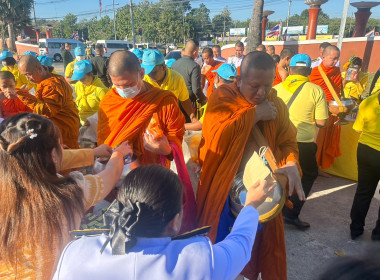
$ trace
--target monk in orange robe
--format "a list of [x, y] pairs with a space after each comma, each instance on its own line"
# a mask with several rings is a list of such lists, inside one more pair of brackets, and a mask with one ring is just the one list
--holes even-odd
[[288, 71], [290, 63], [291, 58], [295, 55], [293, 50], [288, 48], [285, 48], [281, 51], [280, 56], [280, 60], [278, 64], [276, 64], [275, 77], [273, 84], [273, 86], [274, 86], [281, 83], [286, 80], [286, 79], [289, 75], [289, 71]]
[[0, 117], [5, 119], [14, 115], [21, 113], [28, 112], [32, 112], [32, 110], [28, 107], [19, 99], [17, 95], [17, 91], [22, 91], [27, 92], [26, 90], [16, 89], [16, 83], [14, 75], [8, 71], [1, 71], [0, 74]]
[[222, 62], [215, 60], [214, 61], [213, 52], [211, 48], [204, 48], [202, 52], [202, 57], [204, 61], [205, 65], [203, 66], [201, 70], [202, 80], [202, 90], [205, 86], [205, 81], [207, 80], [208, 81], [207, 92], [207, 97], [209, 98], [213, 92], [214, 90], [214, 81], [216, 74], [214, 71], [218, 69], [219, 66], [223, 64]]
[[[332, 45], [325, 48], [322, 58], [322, 62], [319, 67], [313, 68], [309, 78], [311, 82], [321, 87], [325, 92], [327, 103], [328, 103], [334, 99], [327, 85], [322, 76], [320, 71], [324, 72], [329, 80], [339, 98], [342, 87], [342, 79], [339, 67], [334, 66], [339, 61], [340, 53], [340, 49]], [[330, 114], [328, 125], [324, 128], [319, 129], [316, 143], [318, 147], [317, 154], [317, 161], [319, 166], [323, 169], [329, 168], [334, 162], [335, 158], [341, 156], [340, 145], [339, 147], [340, 139], [341, 127], [333, 125], [338, 119], [337, 117]]]
[[[138, 157], [136, 164], [142, 165], [153, 164], [159, 164], [161, 155], [167, 157], [167, 167], [172, 159], [173, 153], [169, 143], [174, 143], [181, 149], [184, 132], [184, 127], [185, 119], [179, 108], [178, 100], [173, 93], [155, 87], [144, 81], [144, 70], [141, 66], [135, 55], [127, 51], [117, 51], [112, 56], [109, 63], [109, 74], [114, 86], [105, 96], [102, 100], [99, 107], [98, 134], [98, 145], [105, 143], [111, 147], [115, 147], [124, 141], [128, 141], [133, 148], [134, 152]], [[155, 131], [149, 132], [148, 126], [153, 123], [156, 130], [162, 130], [163, 135], [157, 139], [153, 136], [160, 133]]]
[[[239, 81], [232, 84], [219, 86], [210, 97], [203, 124], [203, 136], [200, 147], [200, 156], [201, 172], [197, 194], [198, 226], [212, 225], [212, 229], [209, 236], [214, 243], [218, 233], [218, 225], [230, 188], [237, 173], [244, 170], [245, 165], [253, 153], [252, 147], [255, 137], [252, 133], [252, 128], [257, 125], [265, 137], [278, 163], [282, 167], [277, 171], [284, 174], [289, 178], [289, 191], [291, 195], [295, 189], [301, 201], [305, 199], [302, 189], [298, 167], [298, 152], [296, 134], [296, 129], [289, 119], [288, 110], [283, 101], [277, 97], [275, 90], [271, 89], [274, 77], [275, 65], [272, 57], [266, 53], [256, 51], [248, 54], [243, 61], [241, 67], [241, 75]], [[287, 279], [284, 227], [281, 212], [276, 218], [264, 224], [262, 229], [257, 233], [251, 261], [246, 267], [242, 274], [250, 279], [257, 279], [260, 272], [263, 279]]]
[[41, 115], [51, 120], [60, 130], [62, 137], [63, 144], [72, 149], [79, 148], [78, 140], [79, 132], [79, 121], [78, 110], [74, 102], [72, 93], [72, 89], [62, 76], [53, 74], [46, 70], [40, 63], [38, 59], [30, 55], [24, 55], [19, 62], [19, 70], [24, 75], [32, 82], [37, 84], [36, 92], [34, 96], [29, 93], [23, 92], [17, 92], [20, 99], [23, 103], [33, 110], [33, 113]]

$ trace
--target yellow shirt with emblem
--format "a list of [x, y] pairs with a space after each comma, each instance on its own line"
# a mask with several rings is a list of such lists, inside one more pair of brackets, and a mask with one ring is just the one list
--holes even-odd
[[353, 126], [354, 130], [362, 132], [359, 139], [359, 143], [366, 145], [376, 150], [380, 151], [380, 109], [379, 100], [380, 88], [378, 91], [361, 102], [358, 113], [357, 118]]
[[287, 105], [288, 103], [299, 86], [306, 82], [302, 89], [294, 100], [290, 108], [289, 113], [290, 119], [297, 129], [297, 141], [309, 143], [314, 141], [316, 130], [316, 120], [324, 120], [329, 118], [328, 111], [328, 107], [325, 95], [321, 87], [314, 84], [310, 83], [308, 77], [297, 75], [289, 75], [285, 81], [273, 87], [277, 90], [277, 94]]
[[79, 61], [75, 59], [75, 60], [71, 62], [66, 66], [65, 73], [65, 77], [71, 78], [74, 72], [74, 66], [76, 62], [77, 62]]
[[75, 90], [76, 98], [75, 102], [78, 108], [80, 120], [82, 125], [84, 124], [88, 117], [92, 116], [94, 113], [98, 112], [99, 108], [99, 104], [101, 100], [109, 90], [101, 81], [98, 77], [94, 76], [94, 79], [90, 86], [85, 86], [82, 82], [78, 81], [74, 86]]
[[[354, 97], [352, 98], [358, 99], [363, 93], [366, 88], [368, 81], [368, 74], [360, 71], [359, 73], [359, 77], [358, 81], [350, 81], [345, 84], [344, 89], [344, 96], [347, 98]], [[346, 75], [346, 71], [341, 73], [343, 80], [344, 80]]]
[[156, 81], [155, 81], [151, 79], [148, 75], [145, 75], [144, 80], [145, 81], [151, 84], [155, 87], [160, 88], [164, 90], [168, 90], [172, 92], [179, 100], [180, 101], [184, 101], [188, 99], [189, 99], [189, 94], [184, 80], [182, 76], [177, 72], [167, 67], [166, 68], [166, 75], [160, 87]]

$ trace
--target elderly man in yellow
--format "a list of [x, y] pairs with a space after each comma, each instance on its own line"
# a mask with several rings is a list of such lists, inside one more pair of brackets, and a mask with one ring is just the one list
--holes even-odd
[[74, 65], [79, 61], [85, 60], [85, 54], [86, 56], [85, 49], [86, 48], [79, 46], [81, 47], [76, 47], [74, 51], [75, 55], [75, 59], [66, 66], [65, 73], [65, 78], [68, 83], [73, 84], [77, 82], [77, 80], [73, 80], [72, 77], [72, 76], [74, 72]]
[[[365, 219], [380, 178], [380, 94], [380, 90], [378, 90], [360, 104], [357, 118], [353, 126], [353, 129], [360, 133], [359, 143], [357, 150], [358, 176], [358, 183], [351, 211], [351, 223], [350, 227], [352, 240], [363, 234], [364, 231]], [[376, 241], [380, 241], [380, 207], [379, 209], [378, 219], [375, 227], [372, 232], [372, 240]]]
[[78, 107], [79, 113], [80, 121], [83, 126], [87, 119], [87, 118], [98, 112], [99, 108], [99, 104], [101, 100], [109, 90], [102, 82], [98, 77], [93, 75], [93, 68], [91, 62], [87, 60], [79, 61], [74, 65], [74, 71], [71, 79], [79, 82], [74, 84], [76, 98], [75, 102]]
[[2, 66], [1, 71], [7, 71], [11, 72], [14, 76], [16, 81], [16, 88], [23, 89], [31, 89], [34, 85], [30, 82], [29, 82], [27, 78], [19, 72], [18, 67], [16, 63], [16, 61], [13, 56], [13, 53], [9, 51], [2, 51], [0, 55], [0, 59], [2, 62], [3, 68]]
[[144, 80], [145, 81], [158, 88], [171, 91], [178, 99], [183, 110], [192, 121], [194, 118], [194, 114], [192, 104], [189, 98], [189, 94], [183, 77], [177, 72], [171, 69], [165, 65], [165, 61], [164, 57], [160, 51], [153, 49], [151, 49], [144, 52], [141, 66], [145, 69], [145, 73]]
[[362, 61], [359, 57], [353, 57], [350, 61], [345, 64], [344, 67], [347, 71], [341, 73], [343, 81], [344, 91], [344, 97], [349, 98], [353, 98], [358, 101], [363, 93], [367, 85], [368, 81], [368, 74], [361, 71]]

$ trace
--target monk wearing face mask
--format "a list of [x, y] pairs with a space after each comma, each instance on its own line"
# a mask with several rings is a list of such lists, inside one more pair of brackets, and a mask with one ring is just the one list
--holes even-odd
[[[160, 163], [160, 156], [166, 157], [166, 162], [169, 166], [169, 160], [173, 159], [172, 143], [181, 148], [184, 131], [184, 127], [185, 119], [179, 108], [178, 99], [173, 93], [153, 86], [143, 80], [145, 72], [135, 55], [128, 51], [118, 51], [113, 53], [110, 59], [108, 71], [114, 87], [105, 95], [100, 104], [99, 109], [98, 134], [98, 145], [105, 143], [114, 147], [125, 141], [129, 142], [138, 158], [135, 164], [140, 165], [156, 164]], [[148, 131], [148, 126], [153, 123], [162, 131], [162, 135], [158, 137]]]

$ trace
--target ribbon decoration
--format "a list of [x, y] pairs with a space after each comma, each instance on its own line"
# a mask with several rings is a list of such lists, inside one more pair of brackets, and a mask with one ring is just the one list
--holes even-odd
[[111, 243], [112, 251], [112, 255], [124, 255], [128, 249], [132, 248], [137, 242], [137, 238], [132, 235], [133, 228], [139, 220], [138, 219], [141, 214], [143, 210], [143, 204], [136, 202], [134, 205], [129, 198], [125, 205], [114, 199], [114, 201], [103, 215], [104, 221], [104, 225], [110, 227], [109, 235], [106, 241], [103, 245], [100, 252], [102, 253], [110, 241]]

